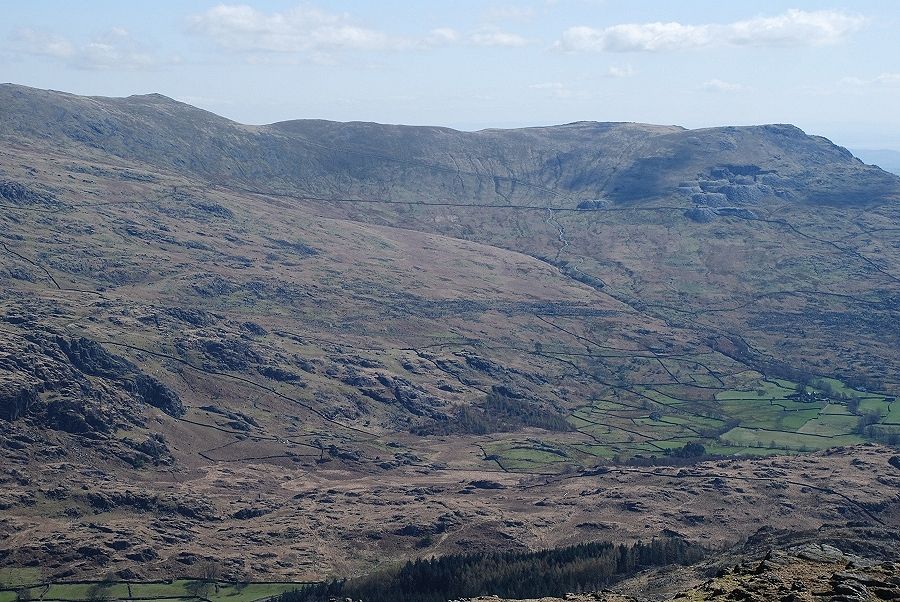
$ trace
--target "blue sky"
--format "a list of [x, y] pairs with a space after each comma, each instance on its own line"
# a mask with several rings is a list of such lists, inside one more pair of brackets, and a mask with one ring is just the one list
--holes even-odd
[[852, 148], [900, 148], [900, 2], [863, 0], [839, 3], [808, 2], [549, 0], [513, 2], [285, 1], [229, 2], [149, 0], [112, 1], [1, 1], [0, 80], [85, 94], [118, 96], [156, 91], [249, 124], [297, 118], [317, 118], [442, 125], [465, 129], [553, 124], [578, 120], [637, 121], [696, 126], [788, 122]]

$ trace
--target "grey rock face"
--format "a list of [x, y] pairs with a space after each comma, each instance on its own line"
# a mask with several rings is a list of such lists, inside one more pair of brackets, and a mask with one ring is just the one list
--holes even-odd
[[685, 211], [685, 216], [690, 219], [698, 223], [708, 223], [716, 219], [717, 214], [715, 210], [706, 206], [699, 206], [699, 205]]
[[698, 205], [706, 205], [712, 207], [716, 207], [727, 204], [729, 202], [728, 198], [725, 194], [718, 192], [702, 192], [700, 193], [693, 194], [691, 198], [692, 202]]
[[37, 401], [37, 394], [36, 387], [21, 379], [15, 378], [0, 383], [0, 419], [8, 421], [14, 421], [24, 416], [28, 411], [31, 405]]
[[113, 354], [96, 342], [85, 338], [71, 338], [30, 331], [25, 338], [12, 340], [13, 345], [0, 354], [0, 418], [7, 421], [24, 420], [28, 423], [66, 432], [96, 436], [142, 424], [142, 403], [155, 407], [172, 416], [184, 415], [184, 408], [178, 394], [153, 377], [145, 374], [129, 361]]

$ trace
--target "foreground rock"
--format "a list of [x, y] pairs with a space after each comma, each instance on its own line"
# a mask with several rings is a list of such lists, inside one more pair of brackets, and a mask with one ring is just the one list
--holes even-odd
[[[528, 602], [649, 602], [653, 600], [665, 600], [669, 602], [743, 601], [748, 602], [810, 602], [815, 601], [842, 602], [866, 602], [884, 600], [900, 600], [900, 558], [893, 560], [865, 558], [826, 544], [806, 544], [783, 550], [771, 550], [761, 558], [752, 558], [720, 570], [717, 576], [685, 591], [668, 595], [663, 591], [649, 592], [646, 584], [648, 577], [642, 576], [618, 585], [615, 592], [598, 592], [583, 594], [570, 594], [562, 598], [543, 598]], [[498, 597], [491, 596], [472, 599], [471, 602], [509, 602]]]

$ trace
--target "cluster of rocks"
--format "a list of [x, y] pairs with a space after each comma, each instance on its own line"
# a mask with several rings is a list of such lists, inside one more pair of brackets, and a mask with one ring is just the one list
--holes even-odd
[[215, 219], [222, 220], [231, 220], [234, 216], [233, 212], [228, 208], [216, 202], [194, 196], [182, 191], [176, 191], [171, 198], [172, 202], [160, 204], [158, 211], [166, 215], [181, 220], [188, 219], [200, 222], [207, 222]]
[[269, 238], [269, 241], [275, 245], [275, 247], [292, 255], [300, 257], [306, 257], [316, 255], [320, 252], [318, 250], [300, 241], [291, 241], [280, 239]]
[[37, 191], [18, 182], [10, 180], [0, 180], [0, 199], [6, 202], [22, 206], [41, 204], [45, 205], [58, 206], [59, 202], [55, 200], [53, 196]]
[[139, 468], [145, 465], [152, 464], [155, 466], [165, 465], [170, 466], [176, 462], [169, 449], [165, 438], [162, 434], [156, 433], [152, 433], [145, 439], [141, 441], [136, 441], [127, 437], [123, 439], [123, 443], [131, 448], [130, 452], [124, 450], [118, 456], [134, 467]]
[[242, 338], [228, 337], [221, 338], [197, 339], [186, 341], [178, 341], [179, 348], [184, 352], [186, 347], [197, 347], [206, 357], [204, 368], [216, 370], [245, 371], [252, 363], [262, 363], [262, 358], [256, 351], [250, 342]]
[[211, 404], [202, 406], [198, 409], [221, 416], [229, 420], [225, 425], [237, 431], [249, 431], [254, 428], [259, 428], [259, 423], [253, 417], [241, 412], [229, 410]]
[[178, 395], [157, 379], [142, 372], [133, 364], [127, 360], [111, 353], [98, 343], [84, 337], [69, 339], [57, 336], [54, 341], [75, 368], [87, 375], [104, 377], [118, 382], [137, 399], [161, 410], [171, 416], [180, 417], [186, 412]]
[[605, 199], [592, 199], [590, 200], [584, 200], [578, 203], [577, 209], [586, 211], [597, 210], [602, 210], [608, 208], [612, 203], [612, 201]]
[[120, 508], [124, 508], [144, 512], [152, 512], [167, 516], [179, 515], [187, 519], [207, 521], [217, 520], [219, 516], [216, 508], [208, 501], [200, 497], [177, 494], [158, 494], [145, 490], [119, 489], [94, 490], [87, 494], [87, 500], [91, 507], [98, 511], [105, 512]]
[[115, 433], [146, 426], [146, 406], [152, 406], [173, 417], [180, 417], [186, 411], [177, 393], [127, 360], [111, 353], [98, 343], [86, 338], [69, 338], [34, 328], [18, 336], [9, 338], [7, 347], [0, 352], [0, 445], [7, 461], [46, 460], [63, 457], [76, 451], [47, 438], [54, 431], [79, 435], [79, 449], [90, 448], [108, 457], [118, 459], [133, 467], [149, 465], [169, 465], [175, 462], [162, 435], [151, 433], [140, 438], [120, 437]]
[[745, 206], [759, 203], [766, 199], [785, 196], [785, 192], [780, 188], [781, 178], [773, 172], [763, 170], [756, 166], [750, 165], [745, 166], [730, 165], [714, 167], [708, 175], [701, 175], [694, 181], [681, 182], [676, 191], [690, 200], [695, 205], [684, 213], [686, 217], [698, 223], [708, 223], [720, 216], [727, 216], [745, 219], [756, 219], [756, 214]]
[[447, 405], [446, 401], [425, 391], [407, 379], [382, 372], [372, 373], [361, 371], [351, 366], [345, 369], [338, 377], [343, 383], [356, 387], [363, 396], [383, 404], [396, 406], [405, 410], [415, 416], [437, 417], [446, 415], [442, 409]]
[[168, 315], [177, 320], [190, 325], [198, 327], [203, 327], [210, 326], [224, 319], [224, 316], [195, 308], [169, 307], [164, 310]]
[[696, 180], [683, 182], [678, 186], [677, 191], [690, 198], [695, 203], [714, 207], [738, 204], [756, 203], [765, 199], [784, 195], [781, 186], [783, 178], [771, 170], [764, 170], [754, 165], [724, 165], [711, 168], [708, 174], [698, 176]]
[[721, 600], [755, 602], [799, 602], [813, 599], [834, 602], [866, 602], [874, 600], [900, 600], [900, 565], [887, 561], [875, 561], [844, 552], [827, 544], [813, 543], [785, 550], [771, 550], [761, 561], [744, 563], [721, 571], [717, 576], [696, 589], [676, 596], [673, 600]]

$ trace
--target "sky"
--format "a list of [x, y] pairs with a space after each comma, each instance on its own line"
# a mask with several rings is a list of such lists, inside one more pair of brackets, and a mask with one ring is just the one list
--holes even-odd
[[787, 122], [851, 148], [900, 149], [900, 3], [894, 0], [792, 1], [621, 0], [431, 1], [293, 1], [113, 0], [0, 0], [0, 81], [89, 95], [118, 96], [157, 92], [245, 123], [258, 124], [300, 118], [448, 126], [464, 130], [556, 124], [581, 120], [646, 122], [697, 127]]

